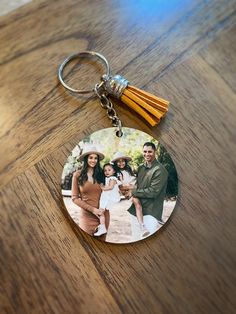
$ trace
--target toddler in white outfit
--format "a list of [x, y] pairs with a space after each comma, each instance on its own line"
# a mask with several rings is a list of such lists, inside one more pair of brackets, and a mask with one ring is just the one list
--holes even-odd
[[[105, 164], [103, 168], [103, 170], [105, 177], [105, 185], [101, 186], [102, 190], [99, 206], [100, 209], [109, 210], [111, 209], [114, 204], [119, 202], [120, 201], [120, 197], [119, 186], [121, 183], [117, 178], [116, 176], [116, 172], [112, 164]], [[105, 224], [105, 215], [103, 214], [99, 216], [100, 222], [98, 226], [97, 230], [94, 234], [94, 236], [99, 236], [108, 232], [107, 231]]]

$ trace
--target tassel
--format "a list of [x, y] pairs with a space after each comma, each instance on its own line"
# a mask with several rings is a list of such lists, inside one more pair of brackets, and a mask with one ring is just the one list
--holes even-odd
[[112, 96], [119, 99], [130, 108], [142, 116], [151, 126], [155, 126], [160, 122], [161, 118], [165, 116], [166, 112], [168, 111], [169, 101], [163, 99], [155, 96], [149, 93], [139, 89], [133, 86], [129, 85], [129, 82], [120, 75], [111, 76], [103, 75], [102, 79], [104, 83], [104, 87], [107, 93]]

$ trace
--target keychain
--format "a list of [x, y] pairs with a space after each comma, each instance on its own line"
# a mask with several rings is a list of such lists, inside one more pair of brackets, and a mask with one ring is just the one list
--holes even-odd
[[[113, 243], [130, 243], [146, 238], [159, 230], [169, 218], [175, 206], [178, 192], [178, 181], [176, 169], [170, 156], [163, 146], [155, 139], [143, 132], [123, 126], [113, 105], [112, 98], [120, 99], [121, 103], [138, 113], [152, 126], [156, 126], [168, 111], [169, 102], [131, 85], [122, 75], [112, 75], [109, 64], [105, 57], [99, 53], [91, 51], [84, 51], [67, 57], [59, 67], [58, 72], [59, 81], [68, 90], [74, 93], [81, 94], [93, 93], [99, 98], [102, 108], [107, 109], [107, 114], [115, 128], [115, 137], [113, 128], [107, 128], [93, 133], [80, 141], [72, 151], [65, 164], [62, 175], [62, 194], [65, 205], [69, 214], [77, 225], [88, 234], [100, 240]], [[72, 88], [65, 83], [63, 76], [64, 69], [72, 60], [82, 58], [92, 58], [96, 59], [104, 65], [105, 71], [100, 80], [93, 88], [84, 90]]]

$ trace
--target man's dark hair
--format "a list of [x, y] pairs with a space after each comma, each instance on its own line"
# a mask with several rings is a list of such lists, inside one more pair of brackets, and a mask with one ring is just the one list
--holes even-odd
[[146, 146], [151, 146], [154, 151], [156, 151], [156, 147], [154, 143], [150, 142], [145, 142], [147, 143], [144, 143], [143, 147]]

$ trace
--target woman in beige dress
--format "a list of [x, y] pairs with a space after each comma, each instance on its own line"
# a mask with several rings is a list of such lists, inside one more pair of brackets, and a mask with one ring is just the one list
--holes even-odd
[[[81, 208], [79, 220], [79, 227], [83, 230], [89, 234], [93, 236], [96, 231], [98, 226], [100, 223], [99, 217], [103, 212], [105, 216], [105, 225], [108, 230], [110, 220], [109, 211], [104, 211], [103, 209], [99, 209], [99, 202], [102, 190], [100, 185], [103, 180], [103, 175], [102, 170], [100, 166], [100, 162], [105, 156], [101, 153], [94, 147], [89, 148], [82, 154], [80, 155], [79, 160], [83, 161], [83, 165], [82, 169], [77, 171], [73, 174], [72, 185], [72, 201]], [[98, 238], [105, 241], [107, 235], [105, 234]]]

